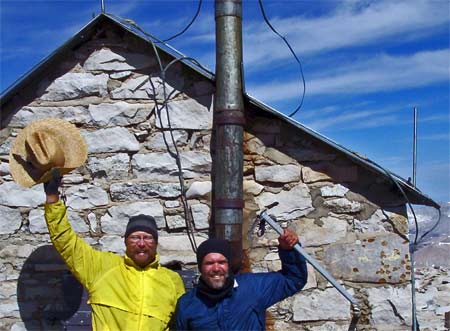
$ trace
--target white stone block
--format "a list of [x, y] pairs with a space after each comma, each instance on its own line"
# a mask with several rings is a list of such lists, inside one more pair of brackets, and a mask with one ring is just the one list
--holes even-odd
[[410, 286], [402, 288], [385, 287], [381, 288], [371, 288], [367, 289], [369, 304], [371, 308], [371, 323], [381, 328], [385, 327], [393, 329], [400, 326], [404, 326], [406, 330], [411, 324], [411, 290]]
[[22, 218], [19, 210], [0, 205], [0, 213], [1, 217], [0, 226], [0, 234], [11, 234], [17, 231], [18, 231], [21, 226], [22, 222]]
[[324, 200], [324, 205], [330, 209], [333, 212], [338, 214], [343, 213], [356, 213], [362, 210], [362, 204], [356, 201], [351, 201], [345, 198], [333, 198], [335, 199]]
[[154, 104], [130, 104], [124, 101], [120, 101], [115, 103], [104, 103], [96, 105], [90, 104], [88, 109], [91, 116], [93, 124], [101, 127], [124, 126], [128, 126], [137, 124], [146, 121], [149, 117], [154, 108]]
[[163, 183], [155, 182], [157, 183], [147, 182], [124, 182], [122, 183], [115, 183], [110, 186], [110, 190], [111, 196], [113, 201], [130, 201], [141, 200], [158, 197], [171, 198], [169, 199], [180, 197], [181, 191], [179, 183]]
[[200, 230], [207, 229], [209, 228], [209, 224], [210, 208], [207, 204], [199, 203], [200, 204], [195, 204], [191, 205], [191, 207], [192, 215], [196, 230]]
[[90, 154], [95, 153], [125, 152], [135, 152], [139, 150], [139, 143], [133, 134], [125, 128], [121, 127], [115, 127], [111, 128], [101, 129], [92, 132], [90, 131], [82, 130], [82, 134], [85, 139], [88, 146], [88, 151]]
[[72, 123], [89, 124], [91, 121], [91, 116], [87, 110], [87, 108], [82, 106], [75, 106], [53, 107], [36, 107], [26, 106], [21, 108], [18, 112], [14, 114], [9, 125], [16, 127], [24, 127], [34, 121], [47, 118], [49, 117], [62, 119], [68, 121]]
[[33, 208], [45, 202], [45, 194], [42, 185], [37, 185], [31, 188], [25, 188], [18, 185], [14, 182], [6, 182], [0, 185], [0, 204], [13, 207], [31, 207]]
[[5, 162], [0, 162], [0, 176], [10, 175], [10, 172], [9, 163]]
[[[139, 179], [147, 179], [152, 180], [156, 179], [167, 180], [174, 180], [179, 172], [175, 159], [167, 153], [149, 153], [145, 154], [135, 154], [132, 159], [132, 164], [133, 174]], [[207, 174], [211, 169], [211, 157], [209, 153], [193, 151], [182, 152], [180, 155], [184, 178], [192, 178], [197, 175], [202, 174]]]
[[171, 201], [173, 200], [169, 200], [164, 202], [164, 206], [167, 208], [176, 208], [180, 207], [180, 202], [177, 200]]
[[243, 189], [244, 193], [249, 193], [255, 196], [260, 194], [264, 188], [264, 186], [252, 180], [244, 180], [243, 183]]
[[84, 63], [83, 68], [90, 71], [124, 71], [145, 68], [155, 64], [155, 59], [149, 55], [124, 52], [116, 52], [107, 48], [103, 48], [92, 53]]
[[320, 219], [322, 225], [320, 226], [316, 224], [314, 219], [300, 219], [294, 223], [296, 233], [300, 236], [301, 240], [303, 246], [319, 246], [336, 242], [344, 238], [347, 234], [347, 221], [333, 217], [324, 217]]
[[196, 198], [203, 197], [211, 193], [212, 188], [212, 184], [211, 181], [204, 181], [202, 182], [192, 182], [189, 187], [186, 193], [186, 195], [188, 199], [192, 198]]
[[98, 178], [103, 178], [111, 180], [118, 179], [124, 179], [128, 177], [128, 173], [130, 165], [130, 157], [125, 153], [118, 153], [114, 155], [102, 158], [100, 157], [89, 157], [88, 159], [87, 166], [93, 177]]
[[[350, 306], [345, 298], [334, 288], [330, 288], [323, 290], [314, 290], [307, 292], [300, 292], [294, 296], [294, 300], [292, 308], [293, 310], [293, 321], [296, 322], [305, 321], [338, 320], [347, 320], [351, 318], [350, 310]], [[348, 293], [353, 294], [353, 290], [351, 288]]]
[[181, 229], [186, 227], [186, 224], [185, 219], [183, 216], [179, 215], [174, 215], [172, 216], [167, 216], [166, 219], [167, 225], [169, 229]]
[[[185, 100], [172, 101], [168, 103], [168, 109], [170, 121], [170, 125], [169, 125], [166, 110], [161, 110], [160, 115], [161, 121], [156, 120], [156, 126], [160, 128], [184, 129], [197, 130], [210, 130], [212, 127], [212, 117], [213, 113], [212, 108], [212, 98], [206, 106], [194, 99], [187, 99]], [[161, 127], [160, 121], [162, 123]]]
[[350, 190], [344, 186], [343, 186], [340, 184], [335, 184], [337, 185], [327, 186], [321, 187], [320, 192], [321, 190], [321, 195], [324, 197], [344, 197], [344, 195]]
[[67, 207], [74, 209], [85, 209], [102, 206], [108, 204], [109, 201], [107, 192], [100, 187], [88, 184], [79, 185], [70, 187], [66, 190], [67, 202]]
[[278, 220], [291, 220], [306, 215], [314, 209], [308, 187], [304, 184], [295, 185], [289, 192], [284, 190], [276, 194], [268, 192], [263, 193], [256, 198], [260, 209], [262, 210], [277, 201], [279, 204], [270, 210], [270, 214], [275, 215]]
[[103, 73], [98, 75], [96, 75], [89, 73], [77, 73], [69, 72], [53, 81], [46, 89], [45, 94], [41, 96], [41, 100], [52, 101], [68, 100], [90, 96], [98, 96], [102, 97], [107, 95], [107, 87], [108, 75]]
[[[158, 132], [154, 135], [148, 138], [146, 144], [145, 142], [145, 147], [152, 150], [165, 151], [170, 147], [171, 151], [174, 144], [173, 142], [174, 140], [178, 147], [187, 143], [188, 135], [186, 131], [178, 130], [173, 130], [171, 131], [166, 131]], [[172, 138], [173, 135], [173, 140]]]
[[301, 170], [300, 166], [288, 164], [288, 165], [259, 166], [255, 167], [255, 177], [258, 182], [264, 182], [287, 183], [301, 180], [300, 174]]
[[102, 251], [106, 251], [115, 253], [120, 255], [124, 255], [126, 249], [123, 237], [115, 236], [103, 236], [99, 241], [100, 247]]

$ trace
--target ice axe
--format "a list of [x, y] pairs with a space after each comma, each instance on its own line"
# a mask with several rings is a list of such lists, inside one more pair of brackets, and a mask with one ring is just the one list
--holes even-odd
[[[351, 304], [352, 315], [352, 319], [349, 326], [348, 331], [352, 331], [356, 329], [356, 325], [359, 319], [361, 313], [360, 309], [359, 304], [353, 296], [344, 288], [313, 258], [297, 243], [294, 247], [295, 250], [304, 257], [306, 261], [314, 267], [327, 281], [331, 283], [333, 287], [337, 289]], [[268, 224], [281, 236], [284, 232], [282, 228], [277, 222], [274, 216], [267, 214], [267, 210], [279, 204], [276, 202], [270, 205], [263, 211], [257, 216], [256, 220], [259, 224], [258, 236], [262, 236], [265, 232], [265, 225]]]

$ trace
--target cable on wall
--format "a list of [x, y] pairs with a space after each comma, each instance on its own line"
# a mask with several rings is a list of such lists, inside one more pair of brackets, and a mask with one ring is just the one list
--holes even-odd
[[389, 171], [372, 160], [367, 160], [371, 163], [382, 169], [398, 189], [410, 209], [413, 216], [416, 231], [415, 232], [415, 237], [413, 243], [410, 242], [409, 251], [410, 255], [411, 281], [412, 308], [412, 330], [415, 331], [418, 329], [418, 322], [416, 314], [417, 308], [416, 306], [415, 295], [416, 288], [415, 283], [415, 267], [414, 254], [417, 248], [418, 243], [439, 224], [441, 217], [441, 213], [440, 208], [437, 208], [439, 215], [438, 219], [435, 225], [428, 231], [418, 239], [419, 227], [417, 217], [410, 201], [405, 192], [399, 183], [392, 175]]
[[[195, 239], [194, 230], [193, 218], [188, 205], [186, 194], [186, 187], [184, 183], [183, 171], [180, 154], [173, 133], [168, 106], [168, 102], [171, 96], [167, 94], [166, 81], [166, 72], [174, 63], [188, 60], [197, 65], [199, 64], [195, 59], [188, 57], [183, 57], [172, 61], [164, 67], [157, 47], [153, 36], [147, 33], [133, 21], [115, 16], [117, 18], [122, 22], [133, 27], [144, 34], [146, 38], [145, 39], [150, 42], [155, 53], [161, 77], [163, 90], [163, 98], [162, 102], [157, 100], [157, 93], [154, 93], [155, 99], [154, 98], [157, 115], [161, 128], [164, 128], [161, 116], [161, 111], [165, 111], [167, 121], [167, 125], [174, 151], [173, 152], [170, 148], [163, 130], [163, 139], [165, 142], [169, 155], [174, 158], [178, 169], [178, 178], [180, 186], [182, 204], [185, 217], [186, 232], [191, 245], [192, 250], [196, 253], [197, 249], [197, 244]], [[149, 78], [149, 81], [154, 91], [156, 91], [156, 89]]]

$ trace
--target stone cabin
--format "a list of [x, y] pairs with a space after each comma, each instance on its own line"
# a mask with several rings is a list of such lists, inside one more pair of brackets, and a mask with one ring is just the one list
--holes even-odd
[[[17, 132], [32, 121], [47, 117], [66, 119], [79, 127], [88, 145], [89, 154], [86, 164], [64, 178], [65, 192], [71, 223], [79, 234], [98, 249], [124, 253], [123, 234], [128, 216], [146, 212], [156, 218], [160, 232], [159, 250], [164, 264], [183, 270], [196, 270], [195, 258], [186, 233], [185, 209], [188, 213], [197, 244], [208, 237], [211, 209], [211, 140], [213, 117], [214, 75], [189, 61], [176, 62], [167, 70], [164, 83], [155, 50], [164, 65], [181, 56], [161, 43], [155, 47], [133, 27], [107, 14], [100, 14], [2, 95], [0, 118], [0, 239], [0, 330], [43, 330], [63, 328], [54, 314], [63, 310], [68, 295], [75, 311], [82, 297], [76, 286], [65, 286], [62, 280], [68, 273], [51, 246], [43, 217], [44, 192], [41, 185], [30, 189], [21, 188], [14, 183], [9, 173], [8, 161], [9, 147]], [[411, 323], [411, 282], [406, 199], [399, 191], [400, 186], [411, 203], [434, 206], [438, 205], [406, 181], [388, 172], [364, 157], [343, 147], [246, 94], [246, 120], [244, 142], [244, 243], [252, 272], [278, 270], [280, 264], [276, 251], [276, 234], [270, 230], [260, 239], [250, 227], [257, 213], [275, 201], [280, 203], [270, 211], [281, 222], [299, 232], [304, 248], [361, 302], [362, 312], [358, 330], [409, 330]], [[349, 303], [311, 267], [308, 283], [304, 290], [271, 308], [268, 316], [270, 328], [277, 330], [347, 330], [351, 317]], [[178, 169], [174, 155], [179, 152], [182, 172]], [[165, 92], [168, 96], [167, 111], [163, 104]], [[180, 182], [186, 187], [183, 195]]]

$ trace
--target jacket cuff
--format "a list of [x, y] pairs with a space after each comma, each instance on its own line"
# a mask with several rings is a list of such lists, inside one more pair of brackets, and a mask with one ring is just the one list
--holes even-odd
[[60, 208], [65, 206], [63, 201], [61, 199], [54, 203], [44, 203], [44, 206], [45, 210], [49, 210], [49, 211]]

